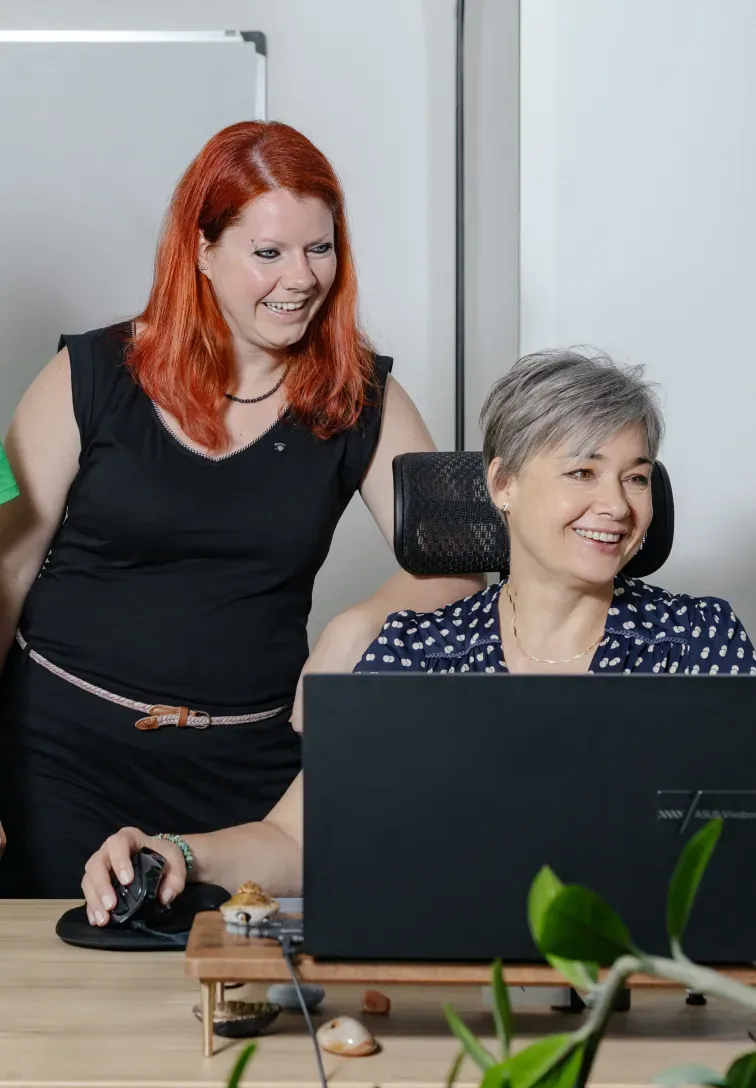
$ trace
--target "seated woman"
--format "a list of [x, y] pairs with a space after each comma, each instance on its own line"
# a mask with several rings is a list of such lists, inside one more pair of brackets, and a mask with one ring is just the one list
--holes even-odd
[[489, 493], [506, 520], [510, 543], [510, 572], [507, 580], [429, 614], [404, 611], [389, 616], [381, 633], [360, 660], [356, 671], [396, 671], [518, 673], [756, 673], [756, 655], [746, 633], [727, 602], [672, 593], [623, 576], [621, 570], [641, 547], [653, 515], [650, 476], [663, 433], [663, 422], [653, 387], [642, 379], [640, 368], [621, 368], [606, 357], [554, 351], [523, 357], [490, 391], [481, 415]]
[[[491, 497], [506, 519], [511, 546], [509, 579], [432, 613], [402, 611], [388, 616], [382, 631], [357, 664], [357, 671], [424, 671], [428, 673], [756, 673], [756, 655], [746, 633], [726, 601], [674, 594], [621, 575], [626, 562], [641, 548], [653, 515], [650, 477], [664, 427], [654, 391], [636, 368], [621, 368], [605, 357], [588, 357], [572, 352], [546, 352], [521, 359], [493, 388], [483, 408], [484, 454]], [[185, 838], [195, 861], [189, 878], [234, 887], [251, 877], [265, 884], [273, 894], [296, 894], [301, 876], [281, 846], [281, 833], [300, 848], [302, 840], [301, 777], [263, 822]], [[90, 860], [83, 886], [92, 920], [107, 919], [111, 872], [130, 871], [129, 855], [146, 844], [167, 856], [164, 896], [180, 893], [188, 877], [183, 853], [175, 843], [154, 840], [130, 827], [108, 840]]]

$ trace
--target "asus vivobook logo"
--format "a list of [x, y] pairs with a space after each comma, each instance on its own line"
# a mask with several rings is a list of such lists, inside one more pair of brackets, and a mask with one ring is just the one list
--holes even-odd
[[699, 789], [697, 790], [658, 790], [656, 794], [656, 813], [658, 822], [673, 830], [675, 834], [683, 836], [692, 824], [703, 823], [713, 819], [742, 823], [756, 820], [756, 790], [733, 790]]

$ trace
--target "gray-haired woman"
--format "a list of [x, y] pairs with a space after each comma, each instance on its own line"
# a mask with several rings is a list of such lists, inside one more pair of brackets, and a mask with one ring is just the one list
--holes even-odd
[[621, 367], [605, 356], [550, 350], [522, 358], [493, 386], [481, 413], [490, 497], [506, 519], [511, 547], [509, 579], [432, 613], [400, 612], [389, 617], [382, 632], [362, 657], [356, 671], [394, 671], [520, 673], [756, 673], [756, 653], [727, 601], [674, 594], [623, 576], [621, 570], [641, 547], [653, 515], [650, 477], [665, 427], [653, 387], [643, 380], [641, 367]]

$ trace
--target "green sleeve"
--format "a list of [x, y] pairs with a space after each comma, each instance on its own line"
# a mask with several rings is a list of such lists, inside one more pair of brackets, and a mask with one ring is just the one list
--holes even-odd
[[0, 504], [3, 504], [19, 496], [19, 491], [11, 469], [1, 445], [0, 446]]

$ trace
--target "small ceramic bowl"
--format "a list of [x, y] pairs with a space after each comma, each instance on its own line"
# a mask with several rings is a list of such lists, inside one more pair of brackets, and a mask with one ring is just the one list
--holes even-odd
[[[214, 1010], [214, 1034], [229, 1038], [242, 1038], [260, 1035], [276, 1020], [281, 1010], [281, 1006], [268, 1002], [258, 1002], [231, 1000], [217, 1004]], [[198, 1005], [193, 1008], [193, 1014], [202, 1022], [202, 1008]]]

